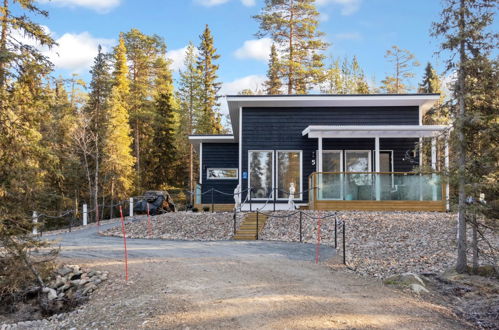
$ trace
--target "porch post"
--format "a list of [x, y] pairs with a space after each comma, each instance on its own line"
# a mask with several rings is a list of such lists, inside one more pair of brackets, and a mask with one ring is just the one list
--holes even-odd
[[318, 164], [318, 172], [322, 172], [323, 170], [323, 164], [322, 160], [323, 154], [323, 150], [322, 137], [319, 137], [318, 140], [318, 158], [317, 156]]
[[379, 137], [375, 137], [375, 173], [376, 171], [375, 178], [375, 188], [376, 200], [379, 201], [381, 197], [380, 176], [379, 171], [380, 173], [380, 141]]
[[[445, 170], [447, 174], [447, 177], [449, 176], [449, 148], [448, 135], [445, 135], [444, 139], [445, 145], [445, 152], [444, 156], [445, 158], [444, 162]], [[446, 187], [446, 197], [445, 195], [446, 203], [446, 210], [450, 212], [450, 187], [448, 178], [447, 178]]]
[[[437, 150], [436, 152], [437, 146], [437, 138], [432, 136], [431, 141], [431, 160], [432, 176], [432, 180], [434, 183], [436, 179], [436, 175], [435, 173], [437, 169]], [[437, 188], [436, 184], [433, 184], [432, 191], [432, 200], [435, 201], [437, 200]]]

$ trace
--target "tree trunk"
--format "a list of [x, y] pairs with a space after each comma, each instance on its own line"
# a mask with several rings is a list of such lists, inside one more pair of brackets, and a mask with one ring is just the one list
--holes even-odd
[[139, 123], [138, 118], [135, 122], [135, 139], [134, 144], [135, 144], [136, 164], [137, 177], [138, 187], [136, 188], [140, 189], [141, 187], [141, 182], [140, 163], [140, 150], [139, 127]]
[[457, 153], [458, 173], [458, 224], [457, 247], [457, 254], [456, 271], [463, 274], [467, 269], [467, 260], [466, 249], [467, 245], [466, 238], [466, 209], [465, 174], [466, 154], [464, 129], [465, 113], [465, 81], [464, 72], [465, 50], [464, 32], [465, 24], [464, 14], [465, 0], [460, 0], [460, 17], [459, 21], [460, 47], [460, 61], [458, 75], [458, 104], [459, 110], [457, 118], [457, 125], [456, 129], [458, 137]]
[[114, 217], [114, 180], [111, 180], [111, 189], [110, 196], [111, 194], [110, 203], [110, 219], [113, 219]]
[[292, 94], [293, 92], [294, 85], [293, 74], [294, 74], [293, 67], [293, 56], [294, 58], [293, 39], [294, 35], [293, 22], [294, 14], [293, 9], [294, 3], [293, 5], [293, 0], [290, 0], [290, 24], [289, 45], [289, 53], [288, 74], [288, 94]]
[[478, 273], [479, 263], [479, 259], [478, 238], [478, 224], [477, 220], [476, 213], [473, 215], [472, 228], [472, 249], [473, 253], [472, 260], [472, 266], [473, 272], [474, 274]]
[[94, 200], [95, 216], [96, 222], [99, 222], [100, 217], [99, 210], [98, 196], [99, 188], [99, 155], [98, 140], [99, 136], [97, 131], [95, 139], [95, 160], [94, 187]]
[[190, 147], [190, 193], [190, 205], [194, 205], [194, 180], [193, 161], [193, 146], [191, 142]]

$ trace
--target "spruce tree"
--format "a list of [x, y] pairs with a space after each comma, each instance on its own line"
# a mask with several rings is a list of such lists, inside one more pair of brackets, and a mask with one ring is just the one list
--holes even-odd
[[219, 103], [218, 100], [219, 96], [218, 93], [222, 84], [218, 80], [217, 72], [220, 66], [214, 63], [221, 57], [216, 52], [214, 45], [214, 39], [207, 24], [200, 38], [201, 42], [199, 48], [199, 52], [197, 60], [197, 70], [199, 71], [201, 79], [200, 90], [200, 96], [201, 112], [197, 123], [196, 132], [200, 134], [220, 134], [223, 130], [218, 112]]
[[265, 0], [265, 5], [260, 15], [253, 16], [259, 23], [259, 30], [256, 35], [262, 37], [269, 35], [281, 53], [281, 64], [282, 70], [281, 75], [287, 87], [287, 94], [305, 94], [315, 85], [322, 81], [324, 56], [321, 52], [326, 49], [327, 45], [322, 39], [323, 33], [318, 30], [319, 20], [319, 13], [316, 8], [314, 0]]
[[425, 68], [425, 72], [423, 77], [423, 81], [419, 85], [418, 93], [440, 93], [441, 91], [441, 86], [440, 78], [434, 69], [430, 62], [428, 62], [426, 67]]
[[102, 156], [101, 151], [104, 139], [106, 135], [106, 128], [105, 124], [108, 116], [107, 109], [107, 103], [111, 92], [112, 84], [112, 79], [110, 71], [109, 55], [102, 52], [102, 48], [99, 44], [97, 56], [94, 59], [94, 63], [90, 71], [91, 75], [90, 90], [88, 102], [84, 108], [85, 113], [90, 122], [90, 126], [86, 132], [91, 135], [91, 139], [94, 145], [92, 151], [90, 166], [93, 173], [93, 207], [95, 214], [95, 219], [99, 220], [99, 202], [98, 200], [100, 185], [104, 183], [99, 180], [101, 173], [99, 168]]
[[[440, 21], [433, 24], [432, 36], [443, 39], [440, 50], [453, 54], [446, 61], [447, 72], [455, 72], [457, 78], [452, 87], [452, 97], [447, 104], [454, 118], [453, 126], [454, 131], [451, 139], [457, 165], [451, 168], [451, 180], [456, 183], [458, 192], [458, 223], [456, 271], [460, 273], [467, 271], [467, 245], [466, 218], [469, 207], [466, 203], [467, 196], [472, 196], [477, 200], [477, 193], [488, 188], [492, 195], [487, 197], [489, 201], [498, 200], [497, 175], [497, 92], [497, 60], [490, 60], [492, 51], [496, 49], [498, 34], [491, 29], [497, 9], [497, 0], [445, 0]], [[478, 174], [473, 168], [488, 168], [488, 175]], [[490, 159], [481, 165], [479, 157]], [[478, 149], [484, 153], [477, 154]], [[492, 151], [492, 158], [488, 157]]]
[[267, 95], [275, 95], [282, 94], [281, 87], [282, 89], [282, 84], [280, 76], [280, 66], [279, 59], [276, 48], [275, 44], [272, 44], [267, 73], [267, 79], [264, 84], [264, 89]]
[[126, 49], [123, 35], [120, 35], [119, 44], [114, 51], [115, 63], [113, 75], [113, 84], [109, 101], [109, 113], [106, 127], [107, 135], [104, 143], [103, 152], [103, 171], [111, 183], [112, 189], [112, 197], [126, 198], [132, 190], [133, 178], [133, 167], [135, 159], [132, 155], [132, 142], [130, 125], [129, 120], [129, 108], [128, 99], [130, 91], [129, 87], [130, 83], [128, 79], [128, 70], [126, 54]]
[[388, 75], [382, 82], [382, 87], [387, 93], [396, 94], [408, 92], [411, 88], [407, 84], [407, 80], [414, 77], [414, 74], [411, 69], [420, 65], [413, 54], [406, 49], [402, 49], [395, 45], [385, 53], [385, 57], [389, 62], [393, 63], [394, 71], [392, 75]]

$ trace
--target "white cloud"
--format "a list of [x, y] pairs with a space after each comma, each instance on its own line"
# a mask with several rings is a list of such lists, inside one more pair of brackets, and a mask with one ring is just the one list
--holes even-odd
[[[210, 7], [224, 4], [232, 0], [195, 0], [195, 2], [201, 5], [208, 7]], [[253, 6], [256, 4], [256, 0], [240, 0], [240, 1], [244, 6], [249, 7]]]
[[342, 33], [334, 34], [333, 37], [334, 39], [339, 40], [360, 40], [362, 39], [362, 35], [360, 33], [356, 32], [348, 32], [346, 33]]
[[104, 13], [108, 12], [112, 9], [120, 5], [121, 0], [38, 0], [42, 3], [49, 3], [53, 4], [57, 6], [74, 8], [75, 7], [82, 7], [94, 10], [100, 13]]
[[244, 77], [240, 78], [227, 83], [223, 83], [220, 92], [221, 95], [230, 95], [237, 94], [245, 89], [249, 89], [254, 90], [261, 89], [263, 83], [265, 82], [266, 78], [264, 75], [251, 75]]
[[268, 61], [271, 47], [272, 45], [272, 40], [269, 38], [261, 38], [263, 39], [249, 40], [245, 41], [242, 47], [236, 50], [234, 53], [235, 57], [241, 59], [254, 59], [264, 61]]
[[58, 45], [49, 50], [46, 49], [42, 51], [44, 55], [48, 57], [54, 64], [57, 69], [64, 69], [73, 72], [81, 72], [90, 68], [94, 58], [98, 52], [98, 44], [102, 46], [104, 52], [109, 51], [112, 46], [116, 43], [115, 40], [111, 39], [95, 38], [87, 32], [83, 32], [78, 34], [68, 33], [63, 34], [60, 38], [56, 39]]
[[341, 14], [345, 16], [351, 15], [352, 14], [359, 10], [360, 6], [362, 0], [317, 0], [316, 2], [318, 6], [324, 6], [330, 4], [335, 4], [341, 6]]
[[166, 57], [172, 61], [171, 66], [172, 71], [183, 70], [184, 68], [184, 63], [185, 55], [187, 50], [187, 46], [185, 46], [185, 47], [168, 51]]

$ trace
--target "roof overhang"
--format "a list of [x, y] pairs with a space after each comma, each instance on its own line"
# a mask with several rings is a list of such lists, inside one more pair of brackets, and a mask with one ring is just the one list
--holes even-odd
[[357, 107], [370, 106], [374, 107], [391, 106], [418, 106], [421, 110], [422, 117], [435, 103], [440, 98], [440, 94], [366, 94], [364, 95], [232, 95], [226, 96], [233, 133], [236, 138], [239, 134], [239, 109], [246, 107], [256, 107], [260, 108], [265, 107]]
[[311, 125], [304, 129], [302, 133], [303, 136], [308, 135], [309, 138], [377, 138], [412, 138], [437, 137], [442, 135], [447, 132], [450, 128], [449, 126], [435, 125], [420, 126], [418, 125], [386, 125], [352, 126]]
[[193, 144], [194, 147], [199, 154], [199, 147], [201, 143], [235, 143], [236, 141], [233, 135], [190, 135], [188, 138], [190, 143]]

